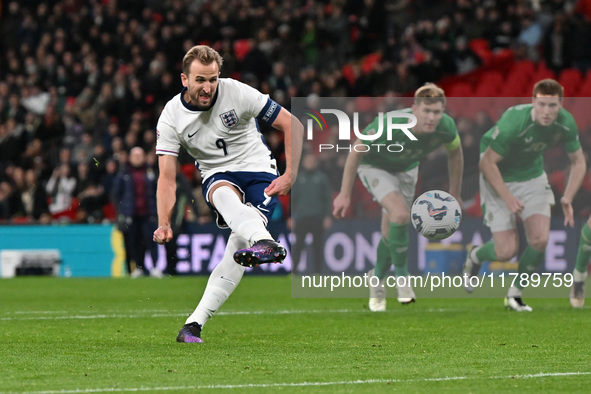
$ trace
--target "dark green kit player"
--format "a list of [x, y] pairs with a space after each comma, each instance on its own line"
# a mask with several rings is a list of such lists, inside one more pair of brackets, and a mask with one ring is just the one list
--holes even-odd
[[[414, 199], [420, 161], [431, 152], [443, 145], [448, 150], [449, 192], [461, 203], [461, 187], [463, 168], [463, 154], [459, 136], [454, 120], [444, 113], [446, 100], [443, 90], [433, 83], [427, 83], [415, 92], [414, 103], [411, 108], [400, 111], [399, 117], [389, 118], [397, 115], [391, 113], [379, 116], [365, 128], [363, 133], [369, 136], [383, 131], [381, 135], [373, 141], [356, 140], [353, 144], [356, 148], [348, 155], [344, 170], [340, 192], [333, 202], [333, 215], [338, 218], [342, 218], [350, 207], [353, 187], [357, 173], [368, 191], [382, 207], [381, 239], [378, 246], [376, 267], [368, 272], [370, 277], [377, 276], [379, 282], [379, 286], [370, 286], [369, 307], [371, 311], [386, 311], [386, 287], [384, 282], [392, 264], [395, 268], [398, 301], [403, 304], [412, 303], [416, 298], [409, 279], [408, 264], [408, 256], [410, 209]], [[408, 129], [418, 140], [412, 140], [402, 129], [393, 129], [391, 137], [387, 135], [387, 121], [391, 124], [406, 124], [412, 114], [416, 117], [416, 124]]]
[[[515, 256], [519, 248], [519, 241], [516, 226], [516, 215], [520, 216], [523, 221], [527, 238], [527, 246], [519, 261], [519, 277], [509, 289], [505, 301], [506, 307], [519, 311], [532, 311], [522, 300], [522, 289], [527, 286], [529, 275], [543, 262], [549, 234], [551, 207], [554, 203], [554, 197], [544, 170], [543, 153], [549, 148], [563, 143], [571, 163], [568, 182], [560, 202], [565, 216], [564, 225], [574, 226], [572, 201], [581, 184], [586, 171], [585, 159], [578, 138], [578, 128], [572, 115], [562, 107], [564, 89], [559, 83], [549, 78], [534, 84], [532, 103], [512, 107], [506, 110], [496, 125], [484, 135], [481, 141], [480, 180], [480, 191], [485, 224], [491, 229], [493, 240], [474, 248], [468, 253], [463, 274], [470, 277], [478, 274], [482, 261], [508, 261]], [[473, 288], [467, 285], [466, 290], [472, 292]]]

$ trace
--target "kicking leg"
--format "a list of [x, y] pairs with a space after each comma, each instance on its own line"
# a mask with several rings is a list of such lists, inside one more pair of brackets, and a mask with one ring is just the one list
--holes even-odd
[[387, 194], [380, 202], [387, 212], [389, 223], [388, 234], [383, 234], [388, 241], [392, 264], [395, 266], [395, 273], [397, 277], [405, 276], [405, 280], [396, 281], [404, 286], [397, 286], [398, 300], [401, 304], [408, 304], [414, 302], [416, 298], [414, 291], [410, 284], [408, 266], [408, 256], [409, 236], [410, 210], [405, 198], [401, 192], [394, 191]]
[[[221, 261], [211, 273], [204, 293], [196, 309], [187, 319], [177, 338], [178, 342], [203, 342], [200, 338], [200, 331], [203, 326], [223, 304], [238, 285], [243, 275], [245, 268], [235, 263], [233, 259], [234, 252], [239, 249], [248, 246], [246, 240], [233, 233], [229, 237], [227, 246], [223, 257]], [[195, 331], [191, 333], [191, 328]]]
[[474, 276], [478, 275], [481, 268], [482, 262], [487, 261], [491, 262], [496, 261], [509, 261], [517, 253], [518, 247], [518, 236], [516, 230], [512, 229], [511, 230], [497, 231], [493, 232], [493, 239], [480, 246], [473, 247], [468, 251], [464, 266], [463, 275], [468, 278], [465, 282], [465, 290], [471, 294], [474, 290], [469, 279]]
[[266, 228], [267, 221], [264, 215], [257, 209], [252, 206], [242, 203], [238, 190], [233, 186], [228, 183], [221, 183], [210, 191], [210, 200], [215, 208], [222, 216], [230, 228], [239, 236], [249, 241], [245, 248], [237, 250], [234, 254], [234, 260], [239, 264], [248, 267], [254, 266], [265, 263], [281, 263], [285, 258], [287, 253], [284, 247], [274, 240]]

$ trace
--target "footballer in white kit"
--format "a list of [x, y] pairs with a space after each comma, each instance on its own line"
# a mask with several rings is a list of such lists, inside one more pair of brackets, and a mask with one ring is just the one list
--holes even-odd
[[186, 88], [166, 104], [157, 125], [158, 135], [156, 153], [166, 155], [177, 155], [182, 145], [192, 157], [196, 158], [196, 162], [205, 182], [213, 173], [228, 171], [242, 171], [265, 172], [277, 174], [276, 164], [259, 131], [257, 121], [272, 125], [281, 108], [277, 103], [250, 86], [232, 79], [220, 78], [217, 93], [212, 106], [209, 110], [203, 111], [185, 101], [183, 97]]
[[[202, 174], [204, 196], [210, 208], [214, 210], [218, 217], [218, 225], [225, 229], [227, 225], [216, 209], [212, 207], [208, 195], [208, 190], [222, 179], [233, 184], [244, 194], [249, 190], [240, 186], [240, 180], [236, 181], [236, 177], [252, 180], [253, 174], [242, 174], [245, 172], [266, 173], [271, 175], [257, 175], [264, 182], [277, 176], [277, 165], [259, 130], [257, 121], [272, 125], [282, 107], [265, 95], [248, 85], [232, 79], [220, 78], [217, 93], [209, 110], [203, 111], [185, 101], [183, 96], [187, 88], [168, 102], [161, 115], [157, 125], [158, 132], [156, 150], [156, 155], [178, 155], [181, 146], [185, 148], [190, 155], [196, 159], [196, 165]], [[250, 192], [245, 202], [249, 202], [258, 208], [268, 219], [276, 203], [276, 198], [265, 197], [265, 193], [258, 193], [261, 185], [255, 190]], [[213, 175], [228, 172], [235, 172], [236, 176], [218, 175]]]
[[[161, 244], [173, 239], [170, 218], [175, 202], [177, 159], [181, 146], [194, 158], [203, 178], [203, 193], [209, 207], [216, 213], [218, 226], [232, 230], [222, 259], [211, 273], [203, 295], [196, 309], [186, 320], [176, 338], [178, 342], [202, 343], [201, 328], [232, 293], [242, 278], [245, 268], [265, 263], [281, 263], [286, 256], [286, 249], [273, 239], [266, 226], [277, 202], [277, 195], [287, 195], [297, 175], [303, 139], [303, 125], [284, 108], [254, 88], [232, 79], [219, 79], [223, 58], [209, 46], [199, 45], [190, 49], [183, 58], [183, 71], [181, 78], [184, 89], [166, 104], [158, 121], [156, 149], [160, 170], [158, 182], [157, 197], [159, 227], [154, 233], [154, 241]], [[258, 127], [259, 122], [263, 122], [285, 133], [286, 171], [279, 176], [276, 163], [265, 143]]]

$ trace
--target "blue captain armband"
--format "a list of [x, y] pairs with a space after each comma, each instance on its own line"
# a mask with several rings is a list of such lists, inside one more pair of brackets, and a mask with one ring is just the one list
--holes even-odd
[[259, 114], [259, 115], [255, 118], [271, 126], [274, 122], [280, 111], [282, 107], [278, 103], [271, 99], [268, 99], [267, 102]]

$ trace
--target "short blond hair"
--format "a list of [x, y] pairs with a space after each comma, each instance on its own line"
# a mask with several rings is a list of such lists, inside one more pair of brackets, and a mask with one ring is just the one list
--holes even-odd
[[553, 79], [544, 79], [539, 81], [534, 85], [533, 92], [534, 99], [538, 94], [542, 95], [553, 96], [558, 96], [562, 100], [564, 96], [564, 89], [562, 85]]
[[443, 89], [433, 83], [428, 82], [416, 90], [414, 97], [414, 101], [417, 106], [424, 102], [426, 104], [432, 104], [440, 102], [445, 106], [446, 102], [445, 94]]
[[211, 47], [204, 45], [198, 45], [191, 48], [185, 55], [183, 59], [182, 66], [183, 73], [188, 76], [190, 72], [190, 68], [193, 61], [198, 60], [204, 65], [208, 65], [215, 61], [218, 65], [218, 69], [221, 70], [223, 59], [219, 53]]

